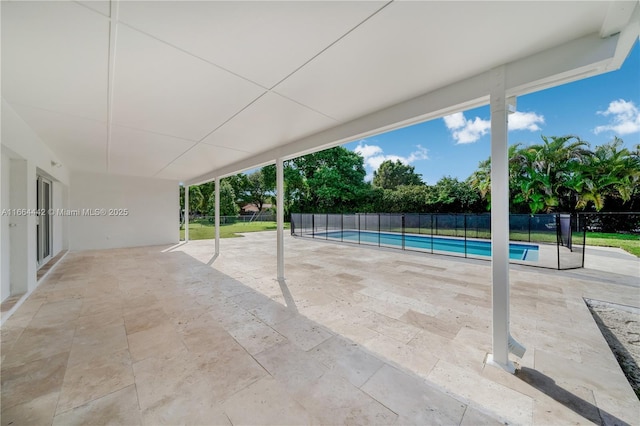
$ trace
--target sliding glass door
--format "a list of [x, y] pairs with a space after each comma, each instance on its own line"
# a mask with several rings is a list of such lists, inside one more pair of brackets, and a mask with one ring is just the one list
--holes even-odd
[[52, 244], [52, 234], [51, 217], [48, 212], [51, 208], [52, 183], [50, 180], [38, 175], [37, 184], [37, 209], [38, 213], [37, 222], [37, 256], [38, 266], [42, 266], [51, 258]]

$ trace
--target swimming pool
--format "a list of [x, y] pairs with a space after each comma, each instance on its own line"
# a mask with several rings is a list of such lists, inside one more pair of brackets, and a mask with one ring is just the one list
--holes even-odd
[[[491, 257], [491, 241], [450, 238], [444, 237], [434, 237], [427, 235], [405, 234], [377, 232], [345, 230], [345, 231], [316, 232], [313, 236], [359, 243], [402, 247], [404, 237], [404, 248], [409, 249], [446, 252], [476, 256]], [[531, 244], [509, 243], [509, 258], [515, 260], [538, 261], [539, 246]]]

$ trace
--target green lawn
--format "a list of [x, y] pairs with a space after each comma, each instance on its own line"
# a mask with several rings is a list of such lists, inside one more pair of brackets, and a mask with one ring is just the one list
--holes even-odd
[[640, 235], [628, 234], [615, 234], [591, 232], [587, 232], [586, 239], [586, 244], [594, 246], [617, 247], [622, 249], [636, 256], [640, 257]]
[[[225, 238], [242, 237], [237, 233], [265, 231], [272, 230], [276, 230], [277, 226], [276, 222], [237, 222], [239, 223], [227, 224], [221, 224], [220, 229], [220, 237]], [[215, 239], [215, 228], [213, 223], [200, 222], [202, 223], [189, 223], [189, 236], [190, 240]], [[184, 240], [184, 229], [180, 229], [180, 238]], [[285, 229], [289, 229], [289, 223], [284, 224]]]

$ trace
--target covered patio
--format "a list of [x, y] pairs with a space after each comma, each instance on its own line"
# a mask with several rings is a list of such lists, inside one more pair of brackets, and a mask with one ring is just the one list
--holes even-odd
[[[516, 110], [518, 96], [618, 69], [640, 35], [640, 6], [637, 1], [480, 2], [144, 2], [114, 1], [2, 2], [2, 142], [0, 206], [3, 210], [0, 252], [1, 300], [16, 302], [2, 317], [2, 422], [84, 423], [100, 418], [106, 423], [485, 423], [548, 423], [556, 420], [636, 423], [638, 406], [580, 297], [632, 303], [638, 284], [620, 274], [531, 271], [508, 267], [508, 115]], [[492, 265], [303, 242], [284, 235], [284, 160], [412, 124], [487, 104], [491, 107]], [[242, 171], [276, 163], [278, 231], [230, 241], [219, 240], [219, 192], [215, 201], [216, 240], [179, 244], [179, 187], [215, 181]], [[41, 277], [47, 262], [67, 251], [59, 264]], [[520, 356], [520, 376], [511, 375]]]
[[[584, 297], [626, 304], [637, 303], [638, 277], [590, 269], [574, 271], [551, 271], [512, 266], [512, 333], [529, 345], [516, 376], [484, 364], [491, 347], [491, 306], [490, 267], [486, 262], [410, 253], [288, 237], [287, 281], [276, 281], [272, 231], [221, 241], [221, 255], [211, 262], [214, 241], [195, 241], [175, 246], [146, 247], [69, 253], [2, 328], [2, 424], [320, 424], [570, 424], [592, 422], [599, 424], [637, 424], [640, 405], [583, 301]], [[619, 263], [637, 267], [637, 259], [631, 256]]]

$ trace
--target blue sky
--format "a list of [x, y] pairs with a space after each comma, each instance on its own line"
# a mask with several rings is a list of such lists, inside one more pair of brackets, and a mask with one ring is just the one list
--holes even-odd
[[[573, 134], [590, 143], [592, 147], [608, 142], [615, 136], [622, 138], [629, 149], [640, 142], [640, 43], [637, 42], [620, 70], [519, 97], [517, 101], [517, 112], [509, 117], [509, 143], [535, 144], [541, 142], [540, 136], [559, 136]], [[368, 181], [382, 161], [400, 159], [403, 163], [412, 165], [427, 184], [433, 184], [442, 177], [448, 175], [464, 180], [476, 169], [479, 162], [488, 158], [490, 154], [490, 138], [489, 129], [490, 113], [488, 105], [453, 115], [367, 138], [343, 145], [348, 149], [360, 152], [365, 158]]]

